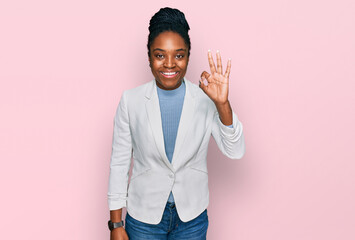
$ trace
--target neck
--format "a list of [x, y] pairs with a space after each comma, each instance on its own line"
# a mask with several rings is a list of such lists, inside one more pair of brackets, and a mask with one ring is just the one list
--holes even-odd
[[179, 96], [185, 92], [185, 82], [183, 81], [181, 81], [181, 83], [177, 88], [170, 90], [168, 90], [157, 87], [157, 89], [159, 96], [163, 97], [168, 97]]
[[171, 89], [164, 88], [164, 86], [159, 83], [159, 82], [155, 80], [157, 87], [158, 87], [163, 90], [167, 91], [171, 91], [176, 89], [180, 87], [181, 87], [183, 81], [184, 81], [183, 79], [177, 84], [178, 85]]

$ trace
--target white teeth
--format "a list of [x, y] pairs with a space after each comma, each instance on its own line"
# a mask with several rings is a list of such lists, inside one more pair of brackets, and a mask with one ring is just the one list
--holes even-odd
[[167, 75], [174, 75], [178, 72], [162, 72], [162, 74]]

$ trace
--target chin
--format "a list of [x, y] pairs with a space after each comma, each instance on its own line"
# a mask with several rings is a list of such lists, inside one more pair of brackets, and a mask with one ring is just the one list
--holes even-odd
[[164, 87], [166, 89], [173, 89], [177, 88], [177, 84], [178, 86], [181, 80], [182, 82], [182, 79], [178, 81], [167, 81], [169, 82], [163, 81], [159, 81], [160, 86]]

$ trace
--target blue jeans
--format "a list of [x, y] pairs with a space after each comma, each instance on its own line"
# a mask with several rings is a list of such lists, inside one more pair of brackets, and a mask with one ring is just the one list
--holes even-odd
[[187, 222], [182, 222], [179, 217], [177, 213], [176, 208], [174, 203], [167, 202], [163, 215], [161, 222], [158, 224], [150, 224], [144, 223], [135, 219], [131, 216], [127, 212], [125, 220], [125, 229], [130, 240], [145, 240], [149, 239], [160, 240], [206, 240], [206, 236], [209, 223], [207, 212], [206, 208], [200, 215], [193, 219]]

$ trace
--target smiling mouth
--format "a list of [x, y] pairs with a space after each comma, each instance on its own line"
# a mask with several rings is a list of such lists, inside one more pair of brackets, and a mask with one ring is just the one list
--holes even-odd
[[160, 72], [164, 77], [168, 78], [172, 78], [178, 75], [180, 73], [178, 72]]

